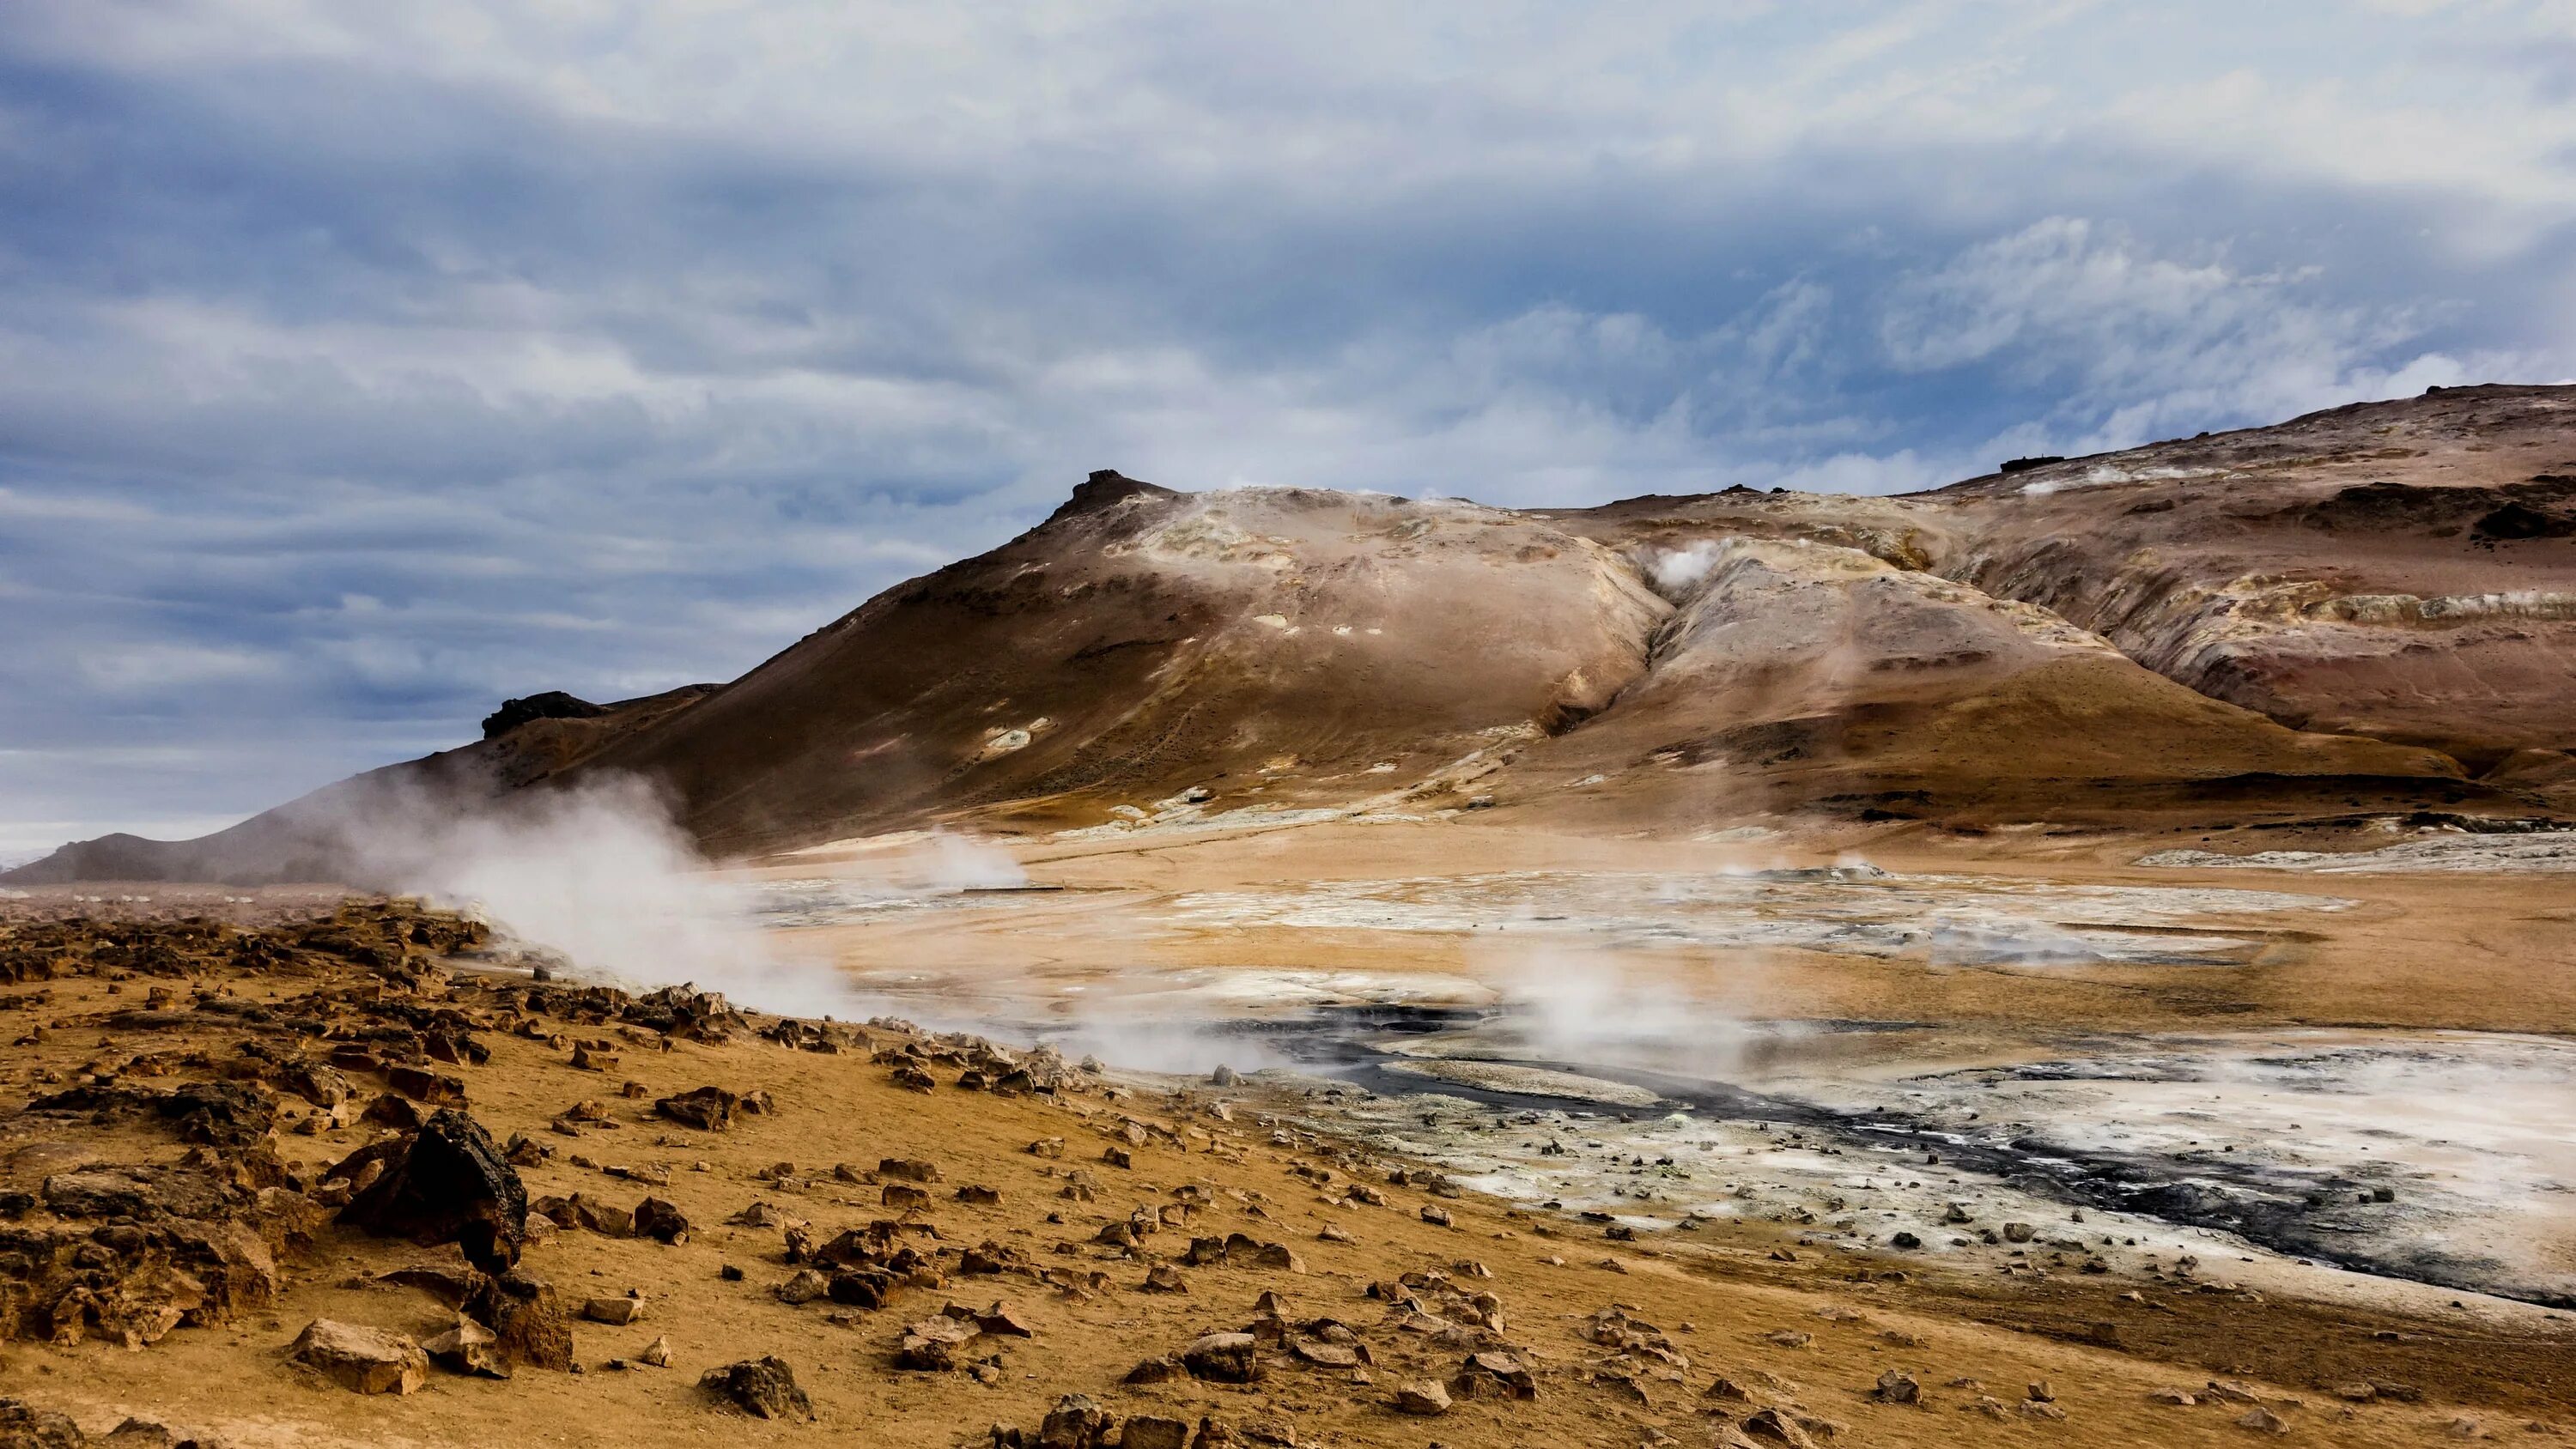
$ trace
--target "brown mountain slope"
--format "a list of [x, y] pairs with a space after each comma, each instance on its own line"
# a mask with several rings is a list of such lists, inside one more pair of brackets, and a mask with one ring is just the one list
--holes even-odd
[[[2533, 817], [2576, 804], [2576, 483], [2576, 388], [2491, 387], [2336, 410], [2277, 426], [2032, 467], [1902, 499], [1730, 491], [1551, 511], [1288, 488], [1184, 494], [1100, 472], [1046, 523], [997, 549], [892, 589], [717, 692], [649, 712], [533, 720], [481, 745], [378, 775], [482, 791], [632, 772], [666, 786], [685, 825], [716, 852], [749, 852], [971, 813], [1030, 826], [1095, 825], [1189, 789], [1212, 792], [1208, 807], [1434, 808], [1482, 803], [1695, 829], [1760, 812], [1891, 813], [1971, 825], [2046, 818], [2158, 827], [2430, 808]], [[302, 802], [194, 846], [96, 842], [30, 868], [40, 880], [75, 874], [275, 876]]]
[[1429, 765], [1472, 749], [1493, 730], [1598, 708], [1644, 667], [1647, 635], [1666, 608], [1610, 550], [1499, 509], [1298, 489], [1184, 495], [1098, 474], [1055, 518], [997, 550], [899, 587], [789, 650], [668, 726], [618, 741], [588, 767], [644, 772], [673, 786], [691, 828], [719, 850], [808, 840], [854, 824], [1075, 792], [1104, 801], [1152, 797], [1218, 778], [1257, 782], [1264, 768], [1361, 772], [1380, 760]]
[[2292, 804], [2366, 781], [2373, 794], [2440, 792], [2459, 769], [2447, 756], [2347, 736], [2300, 733], [2157, 676], [2052, 613], [1835, 545], [1737, 538], [1708, 551], [1709, 567], [1661, 635], [1650, 671], [1592, 724], [1532, 752], [1533, 774], [1603, 779], [1623, 808], [1723, 822], [1729, 814], [1838, 807], [1978, 824], [2031, 818], [2112, 820], [2151, 804], [2178, 805], [2197, 787], [2234, 781], [2222, 814], [2247, 809], [2246, 795]]
[[1950, 514], [1965, 546], [1936, 564], [1945, 574], [2058, 611], [2166, 676], [2295, 726], [2434, 745], [2482, 769], [2517, 749], [2567, 750], [2576, 739], [2576, 389], [2481, 386], [2315, 414], [2281, 426], [2175, 442], [1963, 484], [1924, 499]]

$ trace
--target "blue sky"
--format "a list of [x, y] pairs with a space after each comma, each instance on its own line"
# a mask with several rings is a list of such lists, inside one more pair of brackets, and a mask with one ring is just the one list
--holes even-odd
[[645, 0], [349, 5], [308, 0], [32, 0], [0, 7], [0, 857], [111, 829], [191, 835], [351, 771], [465, 740], [499, 697], [558, 687], [601, 700], [734, 675], [889, 583], [1008, 538], [1097, 466], [1186, 488], [1289, 482], [1554, 504], [1749, 484], [1882, 492], [1939, 485], [2018, 453], [2096, 450], [2452, 382], [2576, 376], [2576, 0], [1591, 4], [1051, 3], [993, 7]]

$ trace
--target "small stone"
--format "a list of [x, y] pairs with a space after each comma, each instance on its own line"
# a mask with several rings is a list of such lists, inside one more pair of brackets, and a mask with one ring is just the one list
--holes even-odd
[[460, 1315], [452, 1329], [427, 1341], [421, 1346], [429, 1358], [450, 1371], [463, 1375], [503, 1379], [511, 1377], [511, 1367], [498, 1349], [498, 1336], [470, 1318]]
[[1147, 1385], [1172, 1381], [1188, 1376], [1187, 1368], [1177, 1359], [1169, 1356], [1143, 1360], [1124, 1377], [1123, 1382], [1132, 1385]]
[[1438, 1382], [1430, 1380], [1413, 1380], [1403, 1384], [1396, 1390], [1395, 1405], [1399, 1412], [1420, 1416], [1435, 1416], [1446, 1413], [1452, 1404], [1451, 1396]]
[[982, 1334], [981, 1328], [971, 1319], [943, 1315], [920, 1321], [906, 1327], [898, 1341], [897, 1366], [908, 1370], [930, 1372], [946, 1371], [959, 1367], [963, 1350]]
[[581, 1316], [592, 1321], [615, 1326], [629, 1325], [641, 1320], [646, 1307], [639, 1297], [626, 1296], [610, 1298], [593, 1298], [586, 1301]]
[[1764, 1408], [1746, 1417], [1739, 1427], [1746, 1438], [1789, 1446], [1793, 1449], [1813, 1449], [1813, 1439], [1800, 1424], [1776, 1409]]

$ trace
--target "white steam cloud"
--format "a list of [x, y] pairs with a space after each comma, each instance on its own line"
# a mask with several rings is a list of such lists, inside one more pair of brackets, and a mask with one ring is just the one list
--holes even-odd
[[1747, 1018], [1740, 1008], [1767, 975], [1761, 962], [1751, 953], [1729, 952], [1696, 969], [1660, 952], [1639, 960], [1616, 951], [1565, 942], [1487, 951], [1478, 974], [1497, 990], [1502, 1013], [1489, 1029], [1531, 1057], [1579, 1066], [1638, 1069], [1694, 1079], [1727, 1079], [1757, 1066], [1789, 1037], [1804, 1035], [1807, 1029], [1790, 1023]]
[[518, 941], [560, 952], [587, 978], [647, 988], [686, 982], [756, 1008], [796, 1015], [855, 1015], [863, 1003], [827, 963], [793, 960], [754, 924], [747, 889], [718, 879], [651, 787], [626, 777], [513, 796], [506, 804], [466, 810], [422, 794], [379, 796], [334, 825], [355, 878], [478, 916]]
[[1670, 601], [1679, 603], [1703, 583], [1722, 557], [1723, 547], [1719, 541], [1702, 539], [1680, 548], [1656, 550], [1640, 558], [1639, 562], [1654, 590]]

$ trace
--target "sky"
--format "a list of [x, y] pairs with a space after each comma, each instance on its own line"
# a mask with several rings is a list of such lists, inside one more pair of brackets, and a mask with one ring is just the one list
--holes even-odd
[[1942, 485], [2019, 454], [2091, 452], [2451, 383], [2576, 377], [2576, 0], [2075, 0], [1167, 3], [881, 4], [860, 0], [25, 0], [0, 6], [0, 860], [110, 830], [192, 836], [359, 769], [467, 741], [501, 698], [557, 688], [602, 701], [735, 676], [881, 589], [1030, 527], [1094, 467], [1186, 489], [1284, 483], [1560, 505], [1733, 485], [1886, 493]]

